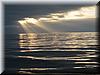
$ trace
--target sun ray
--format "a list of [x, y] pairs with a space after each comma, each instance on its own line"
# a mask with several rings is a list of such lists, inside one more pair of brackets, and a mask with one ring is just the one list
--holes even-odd
[[36, 26], [44, 30], [49, 32], [50, 31], [52, 30], [48, 28], [44, 25], [46, 22], [50, 22], [55, 23], [56, 21], [56, 23], [64, 21], [74, 20], [87, 19], [92, 18], [96, 18], [97, 17], [96, 14], [96, 6], [89, 6], [87, 7], [82, 7], [76, 10], [71, 11], [67, 12], [50, 13], [49, 15], [44, 15], [43, 17], [35, 18], [31, 17], [33, 18], [28, 17], [23, 19], [24, 20], [19, 20], [18, 22], [22, 25], [23, 29], [28, 32], [33, 31], [29, 29], [31, 29], [31, 27]]

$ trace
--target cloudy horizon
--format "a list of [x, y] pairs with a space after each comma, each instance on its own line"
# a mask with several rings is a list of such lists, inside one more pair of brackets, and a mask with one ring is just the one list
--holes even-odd
[[11, 32], [11, 30], [15, 31], [15, 34], [19, 29], [19, 32], [25, 32], [23, 31], [28, 32], [78, 32], [76, 31], [81, 32], [93, 32], [97, 31], [96, 26], [97, 28], [96, 23], [96, 6], [94, 5], [5, 5], [5, 29], [9, 32]]

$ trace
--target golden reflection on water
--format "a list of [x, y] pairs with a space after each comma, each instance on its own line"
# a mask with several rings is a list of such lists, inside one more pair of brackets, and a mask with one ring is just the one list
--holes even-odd
[[15, 56], [18, 58], [28, 58], [29, 60], [29, 58], [33, 60], [35, 59], [44, 60], [70, 60], [77, 61], [81, 61], [92, 60], [88, 58], [77, 57], [79, 56], [69, 57], [39, 57], [27, 56]]
[[[60, 33], [54, 32], [56, 33], [30, 33], [26, 34], [22, 33], [24, 34], [19, 34], [19, 44], [20, 50], [18, 50], [18, 52], [25, 53], [31, 53], [40, 52], [42, 54], [43, 54], [42, 51], [43, 52], [47, 53], [42, 56], [35, 56], [34, 54], [32, 55], [20, 55], [15, 57], [17, 58], [21, 58], [35, 60], [45, 60], [43, 61], [48, 60], [50, 61], [55, 60], [65, 60], [66, 64], [67, 63], [66, 60], [69, 61], [73, 61], [73, 65], [74, 64], [78, 65], [76, 66], [73, 66], [73, 68], [93, 68], [98, 67], [98, 62], [93, 59], [96, 59], [98, 57], [97, 52], [98, 52], [97, 47], [98, 43], [97, 42], [97, 33], [95, 32], [74, 32]], [[69, 54], [69, 57], [66, 53], [66, 56], [62, 56], [58, 57], [56, 55], [52, 54], [54, 56], [48, 56], [49, 52], [70, 52], [75, 56], [73, 56]], [[24, 72], [26, 70], [50, 70], [50, 68], [26, 68], [22, 68], [21, 67], [20, 72]], [[81, 66], [78, 66], [79, 65], [77, 64], [81, 64]], [[58, 69], [56, 68], [51, 68], [52, 69]]]
[[[88, 32], [88, 36], [86, 32], [86, 34], [81, 32], [80, 35], [77, 31], [78, 34], [73, 33], [73, 36], [72, 33], [68, 34], [64, 34], [65, 37], [61, 36], [60, 37], [61, 33], [60, 34], [56, 33], [50, 34], [42, 34], [44, 33], [40, 34], [31, 33], [25, 34], [19, 34], [19, 40], [20, 38], [19, 43], [20, 48], [28, 48], [29, 49], [40, 48], [41, 45], [41, 48], [96, 48], [97, 42], [97, 37], [92, 37], [97, 35], [96, 34], [96, 33], [91, 34], [89, 33]], [[85, 37], [87, 35], [89, 38]], [[73, 37], [75, 38], [72, 38]]]
[[[51, 50], [45, 49], [45, 53], [46, 52], [50, 51], [48, 52], [53, 51], [64, 51], [69, 52], [67, 51], [73, 52], [77, 52], [75, 51], [80, 52], [91, 52], [89, 53], [94, 52], [99, 52], [96, 50], [83, 50], [73, 49], [69, 50], [71, 49], [67, 50], [69, 49], [66, 50], [65, 48], [65, 50], [53, 49], [52, 50], [50, 49]], [[19, 50], [21, 51], [18, 50], [17, 52], [36, 52], [41, 51], [39, 52], [44, 52], [44, 50], [42, 49], [37, 50], [33, 49], [35, 50]]]
[[35, 74], [35, 73], [24, 71], [18, 71], [19, 74]]
[[94, 64], [90, 65], [86, 65], [81, 67], [72, 67], [75, 68], [94, 68], [99, 66], [97, 65], [92, 65]]
[[76, 62], [74, 63], [83, 64], [97, 64], [99, 62]]
[[55, 69], [57, 68], [22, 68], [19, 70], [50, 70]]

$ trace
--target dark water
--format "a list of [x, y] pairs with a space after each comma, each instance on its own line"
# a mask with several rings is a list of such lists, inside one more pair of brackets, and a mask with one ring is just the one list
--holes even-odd
[[59, 33], [61, 32], [56, 32], [54, 33], [27, 33], [29, 34], [23, 33], [18, 35], [10, 34], [9, 35], [9, 36], [5, 38], [5, 47], [6, 45], [5, 54], [5, 67], [6, 71], [13, 73], [14, 72], [20, 74], [29, 74], [46, 73], [97, 73], [98, 63], [97, 59], [98, 57], [97, 51], [98, 53], [97, 45], [98, 47], [97, 38], [97, 33], [95, 32], [69, 32], [63, 33], [65, 32]]

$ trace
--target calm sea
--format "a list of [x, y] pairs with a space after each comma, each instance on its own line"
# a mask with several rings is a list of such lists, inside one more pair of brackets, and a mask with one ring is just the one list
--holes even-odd
[[7, 73], [11, 73], [26, 74], [35, 74], [52, 73], [97, 73], [98, 63], [97, 59], [98, 57], [98, 53], [97, 55], [98, 49], [97, 50], [98, 43], [97, 36], [97, 32], [55, 32], [51, 33], [24, 33], [16, 34], [11, 34], [5, 35], [8, 37], [5, 37], [5, 69]]

